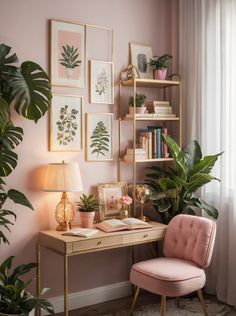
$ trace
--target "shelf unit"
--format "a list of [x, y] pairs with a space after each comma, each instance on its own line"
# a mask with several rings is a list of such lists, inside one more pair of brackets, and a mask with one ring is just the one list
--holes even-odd
[[[118, 181], [122, 180], [121, 172], [122, 164], [126, 163], [128, 164], [132, 164], [133, 182], [132, 180], [133, 188], [133, 197], [136, 183], [136, 165], [142, 163], [151, 163], [169, 162], [174, 160], [171, 158], [157, 158], [136, 160], [135, 157], [136, 140], [136, 136], [137, 126], [138, 122], [162, 122], [163, 125], [166, 122], [176, 122], [178, 129], [178, 142], [181, 148], [182, 146], [182, 85], [181, 81], [171, 80], [165, 80], [143, 79], [133, 78], [135, 79], [129, 80], [121, 81], [119, 87], [119, 147], [119, 154], [118, 177]], [[154, 117], [136, 117], [134, 113], [132, 118], [127, 118], [122, 116], [122, 106], [121, 97], [123, 88], [131, 88], [133, 91], [133, 95], [135, 96], [137, 92], [137, 88], [148, 88], [161, 89], [163, 92], [163, 101], [166, 100], [166, 95], [167, 89], [170, 89], [175, 86], [178, 90], [178, 117], [168, 117], [164, 118]], [[133, 160], [131, 161], [124, 160], [121, 154], [121, 144], [122, 122], [127, 121], [132, 123], [133, 155]], [[135, 216], [135, 200], [134, 203], [134, 207], [133, 216]], [[134, 103], [134, 108], [136, 105]], [[135, 103], [135, 97], [134, 100]]]

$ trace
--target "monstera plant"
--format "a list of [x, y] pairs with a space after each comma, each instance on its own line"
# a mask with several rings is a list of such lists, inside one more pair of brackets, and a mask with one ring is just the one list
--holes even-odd
[[215, 207], [208, 204], [199, 197], [196, 193], [196, 191], [206, 184], [214, 180], [220, 180], [211, 175], [211, 171], [221, 153], [203, 157], [199, 143], [195, 141], [190, 142], [183, 151], [172, 138], [163, 134], [162, 136], [164, 142], [168, 147], [174, 160], [174, 165], [167, 170], [154, 166], [150, 168], [147, 174], [147, 181], [151, 189], [151, 198], [153, 201], [153, 205], [164, 223], [167, 223], [175, 216], [182, 213], [194, 215], [196, 208], [202, 208], [211, 218], [218, 219], [218, 211]]
[[11, 54], [11, 47], [4, 44], [0, 44], [0, 242], [9, 243], [4, 231], [9, 230], [12, 224], [12, 219], [17, 217], [15, 212], [6, 208], [5, 203], [8, 198], [17, 203], [33, 209], [33, 207], [24, 194], [14, 189], [6, 190], [4, 178], [8, 176], [17, 167], [18, 155], [14, 150], [21, 142], [23, 138], [23, 132], [22, 128], [14, 126], [11, 117], [11, 113], [14, 109], [20, 115], [27, 119], [33, 120], [36, 122], [47, 112], [51, 98], [51, 87], [49, 79], [44, 70], [37, 64], [31, 61], [24, 62], [18, 66], [18, 59], [15, 53]]

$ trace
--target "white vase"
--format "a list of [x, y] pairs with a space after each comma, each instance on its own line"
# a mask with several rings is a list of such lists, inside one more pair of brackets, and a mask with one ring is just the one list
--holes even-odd
[[[145, 114], [146, 112], [146, 107], [135, 107], [135, 113], [141, 114]], [[134, 107], [129, 107], [129, 114], [132, 115], [133, 115], [134, 111]]]

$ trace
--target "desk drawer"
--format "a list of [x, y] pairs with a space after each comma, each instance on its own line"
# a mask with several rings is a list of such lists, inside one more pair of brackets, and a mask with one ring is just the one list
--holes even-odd
[[124, 235], [123, 238], [123, 244], [138, 243], [143, 242], [147, 242], [150, 240], [156, 240], [163, 239], [164, 235], [163, 230], [157, 231], [156, 230], [154, 231], [136, 232], [133, 233], [128, 235]]
[[91, 250], [100, 249], [104, 248], [104, 249], [108, 248], [112, 248], [112, 246], [122, 245], [122, 240], [121, 236], [110, 236], [112, 237], [101, 238], [97, 238], [75, 242], [73, 244], [73, 252], [85, 252]]

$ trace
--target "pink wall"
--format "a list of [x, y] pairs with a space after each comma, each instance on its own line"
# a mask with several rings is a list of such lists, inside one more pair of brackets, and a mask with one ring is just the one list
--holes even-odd
[[[35, 0], [0, 0], [0, 41], [12, 46], [20, 61], [31, 60], [37, 62], [48, 71], [49, 57], [49, 32], [48, 28], [50, 19], [72, 20], [84, 23], [111, 27], [114, 31], [114, 47], [115, 79], [118, 83], [120, 70], [126, 67], [128, 62], [128, 45], [129, 41], [143, 43], [153, 46], [153, 54], [160, 54], [165, 52], [173, 54], [175, 58], [172, 71], [176, 73], [178, 56], [178, 0], [66, 0], [43, 0], [39, 1]], [[61, 194], [53, 193], [46, 193], [42, 191], [42, 180], [46, 164], [50, 162], [59, 162], [63, 160], [70, 162], [79, 162], [82, 173], [82, 178], [85, 192], [95, 191], [97, 182], [112, 182], [117, 180], [117, 165], [118, 131], [117, 119], [115, 123], [115, 162], [99, 163], [85, 162], [85, 152], [61, 153], [48, 151], [49, 128], [47, 115], [36, 124], [22, 119], [14, 113], [14, 123], [24, 128], [24, 142], [18, 147], [19, 161], [16, 171], [7, 179], [8, 185], [24, 192], [33, 204], [36, 211], [32, 212], [18, 205], [9, 207], [16, 209], [18, 216], [17, 221], [9, 235], [11, 246], [1, 246], [0, 255], [0, 261], [10, 255], [15, 255], [17, 263], [35, 260], [35, 249], [38, 231], [55, 227], [54, 212], [55, 207], [59, 200]], [[131, 259], [129, 249], [114, 250], [102, 253], [84, 255], [70, 260], [71, 269], [70, 290], [77, 291], [122, 281], [128, 279]], [[44, 275], [44, 285], [52, 288], [50, 297], [62, 293], [63, 283], [57, 277], [62, 274], [62, 258], [46, 251], [43, 263], [49, 272]], [[84, 105], [83, 112], [112, 112], [117, 113], [117, 101], [118, 87], [116, 83], [115, 90], [116, 101], [114, 106], [100, 105], [92, 105], [88, 103], [88, 89], [64, 88], [53, 87], [53, 92], [60, 93], [84, 95]], [[98, 44], [97, 38], [93, 38], [94, 53]], [[70, 194], [71, 200], [78, 200], [79, 196]], [[72, 280], [74, 275], [79, 277], [80, 282]], [[93, 58], [93, 50], [88, 54]]]

